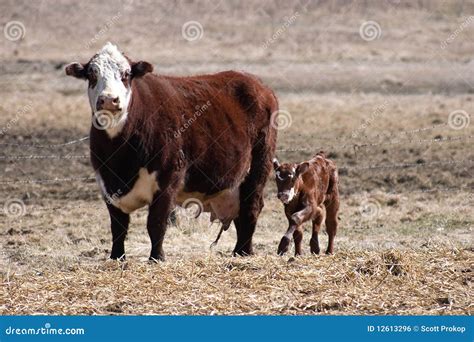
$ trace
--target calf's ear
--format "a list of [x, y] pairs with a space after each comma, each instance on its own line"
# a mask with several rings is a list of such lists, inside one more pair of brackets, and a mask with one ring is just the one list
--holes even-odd
[[138, 61], [140, 62], [136, 62], [132, 63], [131, 70], [132, 77], [140, 77], [148, 73], [153, 71], [153, 66], [149, 63], [145, 61]]
[[309, 164], [308, 162], [304, 162], [300, 164], [299, 164], [296, 169], [295, 173], [296, 177], [305, 173], [309, 168]]
[[86, 79], [86, 71], [84, 67], [81, 63], [74, 62], [69, 64], [65, 67], [65, 71], [66, 75], [74, 77], [80, 79]]
[[280, 164], [278, 160], [276, 159], [278, 158], [275, 158], [272, 160], [273, 164], [274, 170], [277, 170], [279, 168]]

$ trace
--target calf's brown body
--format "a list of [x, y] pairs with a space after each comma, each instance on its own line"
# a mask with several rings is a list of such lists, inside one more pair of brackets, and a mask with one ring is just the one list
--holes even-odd
[[324, 216], [324, 206], [326, 213], [325, 222], [328, 235], [328, 246], [325, 254], [332, 254], [334, 250], [334, 239], [337, 231], [338, 223], [337, 215], [339, 207], [338, 175], [335, 163], [325, 157], [324, 152], [319, 152], [311, 160], [298, 164], [280, 164], [275, 158], [273, 163], [275, 171], [278, 190], [278, 196], [285, 204], [285, 213], [289, 223], [288, 230], [282, 238], [278, 247], [278, 254], [282, 255], [287, 252], [292, 237], [295, 244], [295, 255], [302, 254], [301, 244], [303, 235], [303, 223], [312, 220], [312, 236], [310, 242], [311, 253], [319, 254], [320, 250], [318, 236]]

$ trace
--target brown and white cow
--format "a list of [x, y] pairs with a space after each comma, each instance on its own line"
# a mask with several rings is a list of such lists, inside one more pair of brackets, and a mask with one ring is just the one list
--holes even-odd
[[201, 203], [202, 207], [227, 226], [233, 221], [237, 231], [237, 242], [233, 254], [252, 255], [252, 238], [258, 217], [263, 206], [263, 189], [271, 168], [276, 142], [276, 130], [271, 124], [271, 114], [279, 108], [273, 92], [252, 75], [240, 72], [228, 71], [215, 74], [190, 77], [173, 77], [154, 74], [152, 64], [142, 61], [134, 62], [120, 52], [115, 45], [108, 43], [85, 64], [71, 62], [65, 69], [67, 75], [88, 81], [88, 95], [92, 113], [90, 136], [91, 159], [110, 214], [113, 241], [111, 258], [117, 259], [125, 256], [124, 242], [129, 224], [129, 213], [148, 205], [147, 227], [151, 242], [150, 260], [164, 260], [163, 244], [168, 216], [175, 206], [190, 200]]
[[278, 247], [278, 254], [282, 255], [287, 252], [292, 236], [295, 244], [295, 255], [302, 255], [301, 245], [303, 234], [302, 224], [307, 221], [312, 220], [312, 236], [310, 242], [311, 253], [320, 254], [318, 235], [324, 216], [323, 205], [326, 210], [326, 228], [328, 235], [328, 246], [325, 254], [333, 254], [334, 240], [336, 234], [338, 223], [337, 215], [339, 207], [338, 174], [336, 166], [334, 162], [326, 158], [323, 152], [319, 152], [310, 160], [299, 164], [291, 163], [280, 164], [276, 158], [273, 162], [278, 192], [277, 197], [284, 203], [285, 213], [290, 226], [282, 238]]

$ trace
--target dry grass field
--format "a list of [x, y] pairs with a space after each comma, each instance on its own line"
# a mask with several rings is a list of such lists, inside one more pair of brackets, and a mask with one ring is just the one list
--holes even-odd
[[[474, 1], [347, 1], [248, 1], [245, 6], [239, 1], [93, 1], [0, 1], [0, 22], [3, 28], [13, 21], [21, 22], [19, 39], [5, 29], [0, 39], [0, 314], [473, 314], [474, 143]], [[195, 220], [179, 209], [176, 226], [170, 226], [165, 241], [166, 263], [148, 265], [149, 241], [145, 226], [146, 208], [134, 213], [126, 245], [127, 263], [108, 260], [111, 244], [107, 210], [100, 196], [88, 157], [88, 140], [62, 145], [88, 135], [90, 115], [85, 83], [65, 77], [62, 66], [74, 60], [85, 62], [108, 40], [118, 44], [131, 58], [151, 61], [159, 74], [188, 75], [231, 69], [253, 72], [276, 91], [285, 120], [279, 131], [277, 156], [282, 160], [301, 161], [322, 149], [339, 165], [342, 200], [335, 256], [309, 255], [309, 224], [304, 237], [304, 257], [276, 256], [277, 244], [287, 227], [281, 203], [277, 201], [272, 174], [265, 192], [265, 205], [254, 237], [256, 257], [231, 258], [236, 230], [231, 226], [214, 249], [209, 248], [219, 229], [205, 213]], [[181, 28], [189, 21], [198, 21], [202, 28], [196, 40], [186, 39]], [[371, 31], [362, 30], [367, 22], [372, 22]]]

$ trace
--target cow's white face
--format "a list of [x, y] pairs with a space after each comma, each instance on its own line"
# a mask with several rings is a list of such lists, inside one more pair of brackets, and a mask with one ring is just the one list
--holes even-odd
[[91, 108], [94, 113], [102, 110], [111, 112], [117, 116], [126, 116], [129, 102], [131, 97], [130, 79], [131, 71], [131, 66], [129, 62], [117, 48], [117, 47], [109, 43], [104, 46], [100, 52], [91, 59], [87, 70], [89, 81], [88, 95]]
[[96, 118], [95, 122], [105, 129], [110, 137], [116, 136], [121, 130], [127, 119], [129, 106], [132, 94], [131, 82], [133, 78], [139, 77], [153, 70], [152, 65], [147, 62], [142, 61], [138, 62], [130, 62], [118, 49], [115, 45], [108, 43], [86, 64], [72, 63], [66, 66], [66, 74], [77, 78], [89, 80], [88, 94], [90, 106], [93, 114]]

